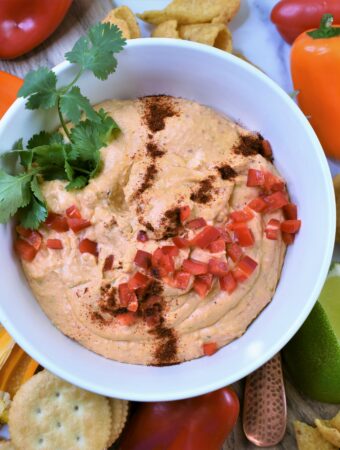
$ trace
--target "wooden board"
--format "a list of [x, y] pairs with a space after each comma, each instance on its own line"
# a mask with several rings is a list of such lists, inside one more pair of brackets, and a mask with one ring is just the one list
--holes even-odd
[[[40, 47], [29, 54], [17, 59], [14, 61], [0, 61], [0, 69], [15, 75], [22, 77], [31, 69], [35, 69], [39, 66], [53, 67], [62, 61], [64, 53], [70, 49], [79, 36], [83, 34], [87, 30], [89, 26], [101, 20], [113, 6], [113, 2], [109, 0], [74, 0], [73, 4], [67, 16], [62, 24], [56, 32], [44, 43]], [[288, 425], [286, 434], [281, 444], [270, 448], [277, 450], [292, 450], [296, 449], [296, 444], [292, 425], [292, 421], [296, 419], [312, 423], [315, 417], [330, 418], [340, 409], [340, 405], [331, 405], [323, 404], [311, 401], [298, 393], [290, 382], [288, 376], [285, 376], [288, 408]], [[242, 431], [241, 419], [238, 424], [224, 445], [223, 450], [249, 450], [258, 448], [247, 441]], [[233, 386], [239, 395], [242, 405], [243, 381], [240, 381]]]

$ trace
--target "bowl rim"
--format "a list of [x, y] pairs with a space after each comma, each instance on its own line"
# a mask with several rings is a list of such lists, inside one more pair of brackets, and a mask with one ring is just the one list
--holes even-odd
[[[136, 401], [167, 401], [194, 397], [218, 389], [241, 379], [261, 366], [282, 349], [298, 330], [306, 319], [313, 307], [320, 293], [327, 275], [332, 257], [334, 247], [336, 223], [335, 198], [331, 176], [326, 158], [319, 141], [313, 129], [304, 115], [297, 105], [283, 89], [259, 69], [231, 54], [218, 49], [194, 42], [177, 40], [166, 38], [139, 38], [127, 41], [127, 48], [138, 48], [158, 46], [166, 48], [171, 47], [180, 49], [182, 48], [221, 58], [258, 78], [268, 86], [282, 102], [287, 103], [291, 111], [300, 122], [309, 139], [313, 144], [318, 161], [325, 183], [327, 196], [324, 200], [327, 204], [328, 220], [330, 226], [322, 262], [319, 266], [319, 273], [318, 278], [314, 280], [314, 286], [311, 294], [302, 309], [279, 339], [267, 346], [265, 351], [255, 361], [246, 364], [226, 380], [226, 377], [220, 374], [210, 383], [206, 382], [190, 389], [184, 389], [177, 385], [169, 391], [165, 390], [161, 395], [148, 393], [147, 398], [141, 390], [136, 390], [130, 395], [121, 392], [113, 386], [109, 389], [103, 388], [94, 381], [82, 379], [68, 371], [67, 367], [56, 366], [52, 357], [42, 355], [37, 347], [32, 346], [30, 342], [20, 332], [4, 313], [0, 305], [0, 320], [17, 343], [30, 355], [48, 370], [65, 380], [77, 386], [102, 395], [116, 397]], [[26, 101], [22, 98], [18, 98], [11, 106], [0, 121], [0, 131], [5, 130], [8, 124], [14, 117], [18, 108]], [[60, 74], [69, 67], [75, 65], [64, 60], [52, 69], [56, 74]]]

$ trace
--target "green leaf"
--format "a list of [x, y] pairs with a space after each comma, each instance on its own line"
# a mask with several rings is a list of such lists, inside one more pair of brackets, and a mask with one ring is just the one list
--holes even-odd
[[67, 191], [75, 190], [84, 188], [88, 183], [88, 178], [84, 176], [78, 176], [67, 185], [66, 188]]
[[72, 167], [69, 162], [65, 159], [65, 162], [64, 167], [67, 178], [70, 181], [72, 181], [74, 176], [74, 171]]
[[39, 228], [40, 224], [47, 218], [48, 212], [45, 204], [40, 202], [35, 196], [32, 196], [29, 204], [25, 207], [19, 210], [20, 223], [24, 228], [35, 229]]
[[52, 144], [54, 143], [59, 144], [63, 144], [64, 140], [63, 136], [59, 132], [49, 133], [45, 131], [41, 131], [40, 133], [33, 135], [29, 141], [28, 140], [27, 147], [29, 149], [33, 149], [40, 146]]
[[307, 34], [314, 39], [327, 39], [340, 36], [340, 28], [337, 26], [333, 27], [332, 24], [333, 25], [334, 18], [332, 14], [327, 13], [322, 16], [320, 23], [319, 28], [311, 31], [308, 31]]
[[119, 28], [115, 25], [107, 23], [99, 23], [90, 28], [86, 36], [80, 38], [76, 43], [71, 51], [65, 54], [65, 58], [72, 63], [80, 64], [82, 70], [91, 70], [95, 76], [100, 79], [105, 80], [109, 75], [115, 71], [117, 65], [117, 61], [113, 54], [120, 52], [126, 43]]
[[32, 180], [30, 184], [31, 189], [35, 197], [42, 203], [44, 203], [44, 198], [41, 191], [40, 185], [38, 179], [39, 178], [35, 175], [32, 179]]
[[79, 87], [74, 86], [70, 91], [62, 95], [60, 101], [60, 107], [61, 111], [69, 120], [75, 124], [79, 123], [81, 117], [81, 113], [84, 111], [88, 119], [94, 122], [99, 123], [101, 119], [92, 107], [89, 101], [86, 97], [81, 94]]
[[14, 144], [13, 143], [12, 150], [22, 150], [24, 149], [23, 144], [23, 138], [18, 139]]
[[26, 105], [26, 109], [36, 109], [40, 108], [45, 109], [56, 107], [58, 95], [56, 87], [57, 78], [54, 72], [46, 68], [42, 68], [29, 72], [26, 76], [23, 85], [18, 93], [18, 97], [28, 98]]
[[34, 155], [33, 158], [33, 162], [39, 166], [39, 171], [43, 176], [45, 180], [50, 180], [59, 179], [63, 180], [68, 178], [65, 169], [65, 161], [67, 160], [67, 156], [65, 148], [65, 145], [57, 144], [50, 144], [37, 147], [33, 150]]
[[18, 209], [26, 206], [30, 202], [31, 196], [30, 183], [32, 176], [31, 174], [21, 174], [17, 176], [13, 176], [9, 175], [2, 170], [0, 170], [0, 223], [5, 223], [9, 221], [10, 217], [16, 213]]

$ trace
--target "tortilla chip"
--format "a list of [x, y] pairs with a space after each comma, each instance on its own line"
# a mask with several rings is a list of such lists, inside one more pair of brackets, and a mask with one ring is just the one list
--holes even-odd
[[[340, 243], [340, 174], [339, 174], [335, 176], [333, 180], [335, 193], [336, 201], [336, 242]], [[337, 422], [340, 423], [340, 416]], [[340, 426], [339, 429], [340, 431]]]
[[151, 36], [153, 37], [168, 38], [172, 38], [179, 39], [179, 33], [177, 28], [179, 23], [175, 20], [169, 20], [162, 23], [156, 27], [153, 31]]
[[330, 420], [326, 420], [316, 419], [315, 421], [315, 425], [316, 425], [319, 432], [326, 440], [338, 448], [340, 448], [340, 432], [337, 428], [333, 426]]
[[108, 22], [115, 25], [119, 27], [122, 32], [124, 39], [132, 39], [141, 37], [140, 29], [135, 16], [131, 10], [126, 6], [121, 6], [110, 11], [107, 15], [102, 21], [102, 23]]
[[226, 25], [219, 23], [207, 23], [205, 24], [185, 25], [180, 27], [180, 38], [188, 40], [193, 41], [212, 46], [225, 51], [232, 52], [232, 36], [229, 30]]
[[212, 23], [227, 23], [234, 17], [238, 10], [240, 5], [240, 0], [173, 0], [164, 10], [151, 10], [138, 15], [138, 17], [147, 22], [156, 25], [169, 20], [177, 20], [180, 25], [214, 22]]
[[308, 425], [299, 421], [295, 421], [294, 426], [296, 438], [299, 450], [337, 450], [337, 447], [334, 446], [326, 440], [323, 437], [319, 432], [318, 429]]
[[[335, 417], [331, 419], [330, 418], [330, 422], [332, 426], [333, 427], [340, 431], [340, 410]], [[339, 185], [340, 183], [340, 176], [338, 175]]]

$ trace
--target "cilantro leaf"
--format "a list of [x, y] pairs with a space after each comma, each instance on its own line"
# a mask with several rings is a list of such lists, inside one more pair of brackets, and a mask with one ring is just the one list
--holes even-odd
[[18, 139], [14, 144], [13, 143], [12, 150], [22, 150], [24, 149], [23, 144], [23, 138]]
[[26, 109], [36, 109], [40, 108], [45, 109], [49, 109], [56, 106], [58, 97], [56, 86], [57, 79], [54, 72], [46, 68], [41, 68], [30, 72], [26, 75], [23, 86], [20, 89], [18, 93], [18, 97], [28, 98], [26, 105]]
[[19, 210], [19, 215], [21, 224], [24, 228], [35, 229], [39, 228], [40, 224], [47, 218], [48, 212], [45, 204], [40, 202], [35, 196], [31, 196], [31, 200], [27, 206]]
[[76, 177], [74, 180], [70, 181], [71, 182], [67, 184], [66, 189], [68, 191], [85, 188], [84, 187], [88, 184], [88, 180], [87, 177], [81, 175], [81, 176]]
[[78, 124], [80, 120], [82, 111], [86, 113], [88, 119], [94, 122], [99, 123], [100, 119], [87, 98], [81, 94], [79, 87], [74, 86], [70, 91], [62, 95], [60, 101], [60, 108], [62, 113], [71, 121], [75, 124]]
[[79, 64], [82, 70], [90, 69], [97, 78], [104, 80], [107, 79], [109, 75], [115, 71], [117, 65], [117, 61], [113, 54], [122, 50], [126, 42], [119, 28], [115, 25], [107, 23], [99, 23], [90, 28], [86, 36], [80, 38], [76, 43], [71, 51], [65, 54], [65, 57], [69, 62]]
[[29, 141], [28, 140], [27, 147], [29, 149], [33, 149], [40, 146], [52, 144], [54, 143], [61, 144], [65, 141], [64, 140], [63, 136], [59, 132], [49, 133], [45, 131], [41, 131], [40, 133], [33, 135]]
[[65, 170], [65, 161], [67, 160], [66, 145], [58, 144], [50, 144], [37, 147], [33, 150], [34, 155], [33, 160], [39, 167], [39, 171], [43, 176], [45, 180], [63, 179], [67, 179], [67, 174]]
[[30, 185], [30, 187], [35, 197], [42, 203], [44, 203], [44, 199], [41, 190], [40, 185], [38, 179], [39, 178], [35, 175], [32, 179]]
[[2, 170], [0, 170], [0, 223], [5, 223], [16, 213], [18, 209], [27, 206], [31, 199], [30, 183], [32, 176], [31, 174], [21, 174], [17, 176], [13, 176], [9, 175]]

